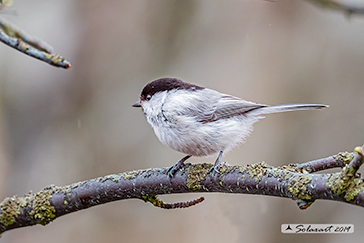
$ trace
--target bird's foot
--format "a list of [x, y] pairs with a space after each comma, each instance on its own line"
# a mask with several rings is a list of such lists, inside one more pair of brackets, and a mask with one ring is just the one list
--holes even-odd
[[220, 162], [219, 164], [212, 166], [209, 170], [209, 174], [210, 172], [212, 176], [215, 177], [215, 173], [216, 173], [220, 174], [221, 172], [220, 173], [219, 169], [224, 166], [228, 166], [229, 164], [226, 162]]
[[223, 151], [220, 151], [220, 152], [215, 162], [214, 166], [211, 167], [209, 171], [210, 174], [212, 171], [212, 177], [215, 177], [215, 173], [216, 173], [220, 174], [219, 170], [218, 170], [222, 163], [220, 162], [221, 160], [221, 156], [222, 158]]
[[187, 164], [183, 163], [189, 158], [192, 156], [188, 155], [186, 156], [181, 159], [175, 164], [169, 168], [167, 172], [168, 172], [168, 175], [169, 179], [172, 179], [175, 173], [179, 170], [184, 166]]
[[215, 173], [221, 174], [220, 173], [218, 169], [218, 166], [217, 168], [215, 164], [214, 166], [213, 166], [209, 169], [209, 173], [211, 173], [212, 177], [215, 177]]

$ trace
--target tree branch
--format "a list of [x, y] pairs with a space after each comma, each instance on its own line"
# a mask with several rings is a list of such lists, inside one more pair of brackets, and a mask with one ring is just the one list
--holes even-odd
[[57, 67], [67, 68], [72, 67], [70, 63], [58, 54], [51, 54], [53, 48], [48, 44], [38, 38], [32, 36], [28, 34], [22, 30], [16, 27], [3, 19], [0, 19], [0, 41], [9, 46], [23, 53]]
[[295, 167], [304, 169], [308, 172], [310, 173], [328, 169], [340, 167], [342, 168], [352, 160], [354, 159], [355, 153], [343, 152], [341, 152], [334, 156], [329, 156], [329, 157], [316, 160], [300, 164], [296, 164], [294, 165]]
[[[61, 187], [52, 185], [35, 194], [30, 193], [22, 197], [15, 196], [5, 199], [0, 205], [0, 234], [11, 229], [39, 224], [45, 225], [63, 215], [112, 201], [135, 198], [150, 202], [157, 207], [166, 208], [185, 208], [201, 202], [205, 198], [200, 198], [190, 202], [174, 203], [170, 204], [162, 202], [156, 195], [176, 193], [207, 192], [237, 193], [267, 195], [294, 199], [301, 209], [305, 209], [318, 199], [339, 201], [364, 207], [364, 181], [355, 173], [363, 162], [363, 148], [357, 147], [355, 156], [351, 153], [342, 153], [326, 158], [305, 163], [301, 166], [294, 164], [278, 167], [274, 167], [262, 162], [245, 166], [238, 166], [224, 165], [219, 168], [220, 172], [216, 177], [212, 177], [209, 170], [213, 164], [204, 164], [186, 165], [176, 173], [172, 179], [168, 178], [168, 168], [155, 168], [133, 171], [110, 175]], [[328, 174], [310, 174], [310, 172], [338, 166], [344, 166], [339, 172]], [[326, 160], [327, 166], [322, 165]], [[350, 163], [346, 163], [350, 159]]]
[[349, 15], [354, 14], [364, 14], [364, 2], [359, 0], [355, 1], [349, 0], [307, 0], [313, 3], [323, 7], [328, 8], [335, 10], [343, 11], [345, 13]]
[[[343, 12], [348, 15], [355, 14], [364, 14], [364, 2], [361, 0], [305, 0], [313, 3], [320, 7]], [[265, 1], [275, 2], [279, 0], [277, 0], [267, 0]]]

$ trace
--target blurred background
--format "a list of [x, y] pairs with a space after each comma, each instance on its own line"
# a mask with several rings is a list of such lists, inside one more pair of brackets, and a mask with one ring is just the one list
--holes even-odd
[[[271, 115], [256, 124], [255, 131], [246, 143], [222, 158], [230, 164], [245, 164], [263, 161], [275, 166], [303, 162], [332, 155], [345, 150], [352, 151], [354, 147], [363, 143], [364, 91], [364, 16], [353, 16], [349, 18], [342, 13], [320, 8], [305, 1], [282, 0], [275, 2], [248, 0], [244, 1], [230, 0], [138, 0], [134, 1], [104, 0], [79, 1], [63, 0], [32, 1], [16, 0], [10, 9], [17, 11], [16, 15], [4, 14], [0, 16], [49, 43], [73, 65], [69, 70], [56, 68], [20, 53], [0, 43], [0, 196], [24, 195], [30, 191], [36, 192], [50, 184], [64, 185], [113, 173], [145, 168], [170, 166], [184, 155], [162, 145], [158, 140], [140, 110], [130, 107], [137, 99], [145, 84], [159, 77], [175, 77], [253, 101], [268, 104], [297, 103], [321, 103], [330, 105], [329, 109], [318, 111], [304, 111]], [[39, 225], [10, 231], [2, 235], [1, 242], [139, 242], [143, 241], [158, 242], [305, 242], [312, 240], [323, 242], [338, 242], [363, 239], [362, 208], [347, 204], [329, 201], [317, 201], [307, 210], [301, 211], [292, 200], [263, 196], [204, 193], [161, 196], [166, 202], [187, 201], [203, 195], [206, 199], [202, 204], [183, 210], [163, 210], [138, 200], [127, 200], [106, 204], [61, 217], [45, 227]], [[355, 225], [355, 233], [348, 235], [284, 235], [279, 232], [281, 223], [350, 223]], [[190, 162], [213, 162], [216, 158], [192, 158]]]

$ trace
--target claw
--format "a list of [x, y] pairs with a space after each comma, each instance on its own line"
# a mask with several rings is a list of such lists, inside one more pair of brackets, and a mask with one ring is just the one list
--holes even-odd
[[186, 156], [181, 159], [175, 164], [168, 169], [168, 175], [169, 179], [172, 179], [175, 173], [182, 168], [185, 164], [184, 162], [189, 158], [192, 156], [190, 155], [188, 155]]
[[168, 169], [168, 175], [169, 179], [172, 179], [174, 175], [178, 170], [178, 168], [176, 168], [176, 164], [172, 166]]
[[215, 177], [215, 173], [216, 173], [220, 174], [219, 170], [215, 168], [217, 167], [213, 166], [209, 169], [209, 173], [211, 173], [212, 177]]

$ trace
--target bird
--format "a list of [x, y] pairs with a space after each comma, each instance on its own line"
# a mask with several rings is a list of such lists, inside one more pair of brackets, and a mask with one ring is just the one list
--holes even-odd
[[207, 88], [186, 82], [176, 78], [165, 77], [157, 79], [147, 84], [142, 90], [139, 100], [132, 105], [132, 107], [140, 107], [160, 142], [169, 147], [187, 155], [169, 168], [168, 173], [169, 178], [173, 177], [175, 173], [185, 165], [185, 161], [192, 156], [207, 156], [219, 154], [216, 160], [210, 171], [214, 177], [215, 172], [219, 173], [219, 168], [222, 164], [221, 160], [222, 154], [242, 143], [249, 137], [253, 130], [253, 124], [263, 118], [265, 114], [275, 113], [299, 110], [309, 110], [327, 108], [327, 105], [319, 104], [295, 104], [267, 105], [252, 102]]

